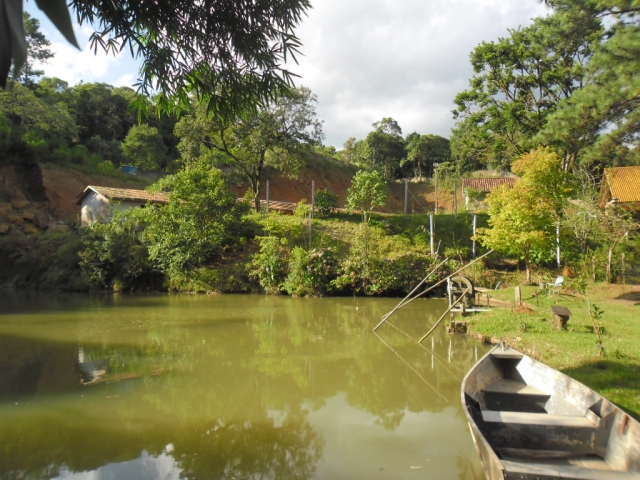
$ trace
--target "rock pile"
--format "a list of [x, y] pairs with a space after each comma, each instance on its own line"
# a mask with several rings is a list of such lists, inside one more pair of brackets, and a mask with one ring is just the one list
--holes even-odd
[[9, 203], [0, 203], [0, 235], [31, 235], [59, 233], [66, 232], [70, 230], [68, 226], [63, 224], [52, 222], [51, 217], [47, 211], [47, 206], [46, 202], [30, 202], [26, 200], [15, 200]]

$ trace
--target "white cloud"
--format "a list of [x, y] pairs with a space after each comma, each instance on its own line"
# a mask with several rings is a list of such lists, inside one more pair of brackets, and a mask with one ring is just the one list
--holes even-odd
[[345, 3], [338, 0], [323, 0], [314, 3], [314, 8], [298, 31], [305, 56], [300, 58], [300, 65], [290, 67], [303, 78], [297, 83], [310, 87], [319, 98], [318, 111], [325, 122], [326, 143], [340, 148], [348, 137], [363, 138], [371, 129], [372, 123], [388, 116], [396, 118], [405, 134], [415, 131], [422, 133], [435, 133], [447, 136], [453, 123], [450, 113], [455, 95], [466, 88], [472, 72], [469, 60], [470, 51], [482, 41], [490, 41], [509, 34], [507, 29], [530, 23], [531, 18], [545, 13], [545, 8], [534, 0], [451, 0], [447, 2], [425, 2], [421, 0], [405, 0], [401, 2], [390, 0], [352, 0]]
[[123, 86], [126, 87], [135, 88], [133, 83], [136, 83], [137, 79], [135, 75], [131, 73], [126, 73], [117, 78], [113, 83], [114, 86], [119, 87]]
[[[292, 71], [302, 76], [297, 83], [309, 87], [319, 97], [318, 112], [323, 120], [327, 144], [341, 148], [348, 137], [364, 138], [371, 129], [371, 123], [390, 116], [398, 121], [405, 135], [414, 131], [448, 136], [453, 122], [451, 115], [455, 95], [467, 88], [472, 71], [468, 55], [480, 42], [493, 40], [508, 35], [508, 29], [528, 24], [531, 18], [545, 14], [547, 8], [536, 0], [450, 0], [442, 2], [419, 0], [313, 0], [313, 8], [296, 32], [303, 43], [300, 65], [289, 65]], [[105, 82], [117, 85], [132, 85], [136, 80], [140, 62], [132, 59], [127, 51], [115, 58], [99, 51], [96, 56], [87, 44], [81, 53], [66, 43], [47, 19], [29, 1], [26, 8], [41, 20], [43, 30], [52, 43], [56, 56], [44, 69], [47, 76], [57, 76], [74, 84], [82, 80], [86, 82]], [[75, 30], [81, 44], [85, 44], [93, 31], [89, 25], [76, 26]]]
[[[108, 55], [100, 51], [96, 54], [86, 45], [81, 52], [67, 43], [57, 42], [52, 42], [51, 47], [55, 54], [55, 57], [49, 61], [49, 63], [42, 66], [47, 76], [60, 78], [68, 82], [72, 85], [79, 83], [81, 80], [85, 82], [101, 82], [106, 81], [114, 71], [119, 70], [121, 53], [115, 56], [111, 54]], [[120, 76], [120, 78], [127, 76], [127, 74]]]

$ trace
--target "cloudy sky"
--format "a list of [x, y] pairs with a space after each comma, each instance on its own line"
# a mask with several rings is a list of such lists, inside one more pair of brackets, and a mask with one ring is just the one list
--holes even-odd
[[[455, 95], [466, 88], [472, 72], [469, 62], [469, 53], [479, 42], [493, 40], [508, 34], [507, 29], [529, 24], [533, 17], [545, 14], [545, 8], [535, 0], [449, 0], [445, 1], [413, 0], [311, 0], [314, 6], [297, 32], [303, 43], [303, 57], [290, 69], [302, 76], [298, 83], [309, 87], [318, 97], [317, 111], [324, 121], [325, 143], [340, 149], [349, 137], [364, 138], [371, 129], [371, 124], [387, 116], [397, 120], [405, 135], [412, 132], [439, 134], [448, 137], [453, 123], [451, 112]], [[27, 10], [41, 20], [43, 30], [52, 43], [56, 56], [44, 69], [47, 76], [56, 76], [74, 84], [80, 82], [105, 82], [116, 85], [134, 85], [139, 65], [125, 53], [116, 57], [93, 53], [86, 44], [91, 28], [75, 26], [83, 51], [79, 52], [65, 42], [32, 2], [27, 2]]]

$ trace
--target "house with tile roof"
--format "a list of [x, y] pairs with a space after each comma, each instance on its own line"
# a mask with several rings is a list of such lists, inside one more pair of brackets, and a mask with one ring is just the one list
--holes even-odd
[[636, 215], [640, 214], [640, 166], [630, 166], [626, 167], [605, 168], [601, 189], [600, 198], [600, 206], [603, 208], [610, 204], [615, 204], [629, 211], [632, 211]]
[[168, 195], [164, 193], [150, 193], [144, 190], [127, 189], [97, 186], [87, 186], [81, 194], [74, 200], [73, 205], [77, 205], [81, 207], [81, 215], [80, 222], [82, 227], [87, 226], [97, 222], [107, 222], [111, 217], [112, 212], [116, 210], [125, 210], [146, 205], [150, 203], [161, 204], [168, 204]]
[[[506, 185], [512, 189], [515, 184], [518, 177], [486, 177], [466, 178], [462, 180], [462, 188], [465, 199], [465, 205], [468, 210], [473, 210], [481, 207], [487, 195], [497, 188]], [[472, 190], [476, 195], [471, 195]]]

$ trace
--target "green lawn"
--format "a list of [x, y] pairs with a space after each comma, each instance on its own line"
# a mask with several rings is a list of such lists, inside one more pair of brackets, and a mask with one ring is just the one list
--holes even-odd
[[[523, 287], [523, 300], [532, 305], [532, 309], [495, 308], [490, 312], [471, 317], [471, 331], [498, 340], [504, 340], [512, 346], [580, 381], [618, 404], [636, 418], [640, 419], [640, 300], [623, 302], [619, 298], [630, 298], [632, 287], [618, 285], [612, 286], [597, 283], [589, 288], [589, 299], [605, 312], [599, 323], [606, 329], [603, 338], [605, 356], [599, 355], [596, 336], [593, 332], [593, 325], [589, 315], [584, 296], [575, 293], [569, 288], [565, 288], [563, 293], [549, 296], [541, 295], [537, 304], [534, 294], [538, 287]], [[551, 307], [555, 304], [568, 307], [573, 314], [566, 331], [553, 328]], [[514, 301], [514, 287], [490, 293], [493, 298]]]

